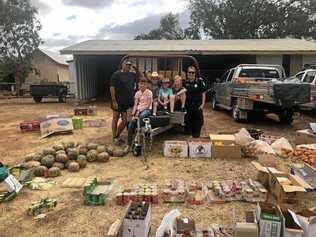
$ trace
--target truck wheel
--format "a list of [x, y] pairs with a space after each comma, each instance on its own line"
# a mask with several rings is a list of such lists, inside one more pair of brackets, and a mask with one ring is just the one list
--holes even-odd
[[212, 110], [216, 111], [220, 109], [218, 107], [217, 104], [216, 97], [217, 96], [213, 95], [212, 100]]
[[279, 119], [281, 123], [287, 124], [291, 124], [293, 121], [293, 113], [294, 115], [293, 111], [287, 110], [282, 111], [279, 115]]
[[33, 99], [36, 103], [40, 103], [42, 101], [42, 97], [33, 97]]

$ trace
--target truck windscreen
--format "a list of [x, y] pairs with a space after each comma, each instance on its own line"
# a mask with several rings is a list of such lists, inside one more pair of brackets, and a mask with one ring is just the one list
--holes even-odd
[[277, 70], [269, 69], [260, 69], [253, 68], [251, 69], [242, 69], [240, 72], [239, 77], [254, 78], [275, 79], [279, 79], [280, 77], [279, 73]]

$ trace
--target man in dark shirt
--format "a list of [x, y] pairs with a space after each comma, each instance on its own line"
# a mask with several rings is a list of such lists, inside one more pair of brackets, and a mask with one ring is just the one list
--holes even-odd
[[[122, 69], [116, 72], [112, 75], [110, 83], [111, 101], [111, 107], [113, 111], [112, 126], [112, 130], [113, 142], [118, 145], [124, 142], [120, 138], [120, 136], [127, 124], [127, 110], [133, 106], [134, 102], [134, 96], [136, 88], [136, 74], [131, 71], [132, 62], [128, 61], [123, 63]], [[121, 122], [118, 124], [119, 119], [121, 116]]]
[[191, 134], [194, 139], [200, 137], [202, 127], [204, 122], [203, 113], [204, 105], [205, 107], [206, 91], [207, 89], [205, 83], [202, 78], [197, 78], [196, 73], [196, 69], [194, 66], [190, 66], [187, 71], [187, 79], [184, 84], [184, 86], [187, 90], [186, 95], [186, 108], [187, 112], [186, 117], [186, 130]]

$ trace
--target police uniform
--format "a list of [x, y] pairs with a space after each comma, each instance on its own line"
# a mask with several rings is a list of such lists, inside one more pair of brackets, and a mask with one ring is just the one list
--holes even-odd
[[186, 108], [187, 112], [185, 121], [186, 123], [186, 128], [187, 132], [191, 132], [193, 138], [200, 137], [201, 129], [204, 123], [203, 112], [199, 107], [201, 106], [202, 102], [202, 94], [206, 92], [207, 89], [204, 80], [201, 78], [196, 78], [195, 80], [191, 82], [187, 79], [183, 86], [187, 89], [186, 96]]

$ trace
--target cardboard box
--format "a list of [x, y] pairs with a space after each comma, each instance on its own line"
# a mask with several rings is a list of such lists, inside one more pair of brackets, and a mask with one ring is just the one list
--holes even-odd
[[192, 158], [211, 158], [211, 142], [209, 138], [201, 138], [199, 139], [192, 139], [188, 141], [189, 151], [189, 157]]
[[277, 206], [267, 203], [258, 203], [257, 206], [256, 211], [256, 215], [257, 221], [259, 225], [259, 237], [281, 237], [282, 226], [283, 220], [282, 214]]
[[316, 142], [316, 134], [313, 133], [312, 130], [308, 129], [304, 129], [306, 130], [297, 130], [296, 133], [295, 141], [296, 145], [305, 144], [315, 144]]
[[303, 237], [303, 234], [304, 232], [299, 222], [295, 213], [290, 210], [286, 209], [282, 209], [281, 211], [283, 216], [283, 237]]
[[58, 117], [56, 118], [49, 118], [45, 120], [40, 123], [41, 137], [42, 138], [44, 138], [48, 136], [53, 134], [60, 133], [72, 132], [73, 130], [73, 126], [72, 119], [68, 117]]
[[195, 223], [195, 221], [188, 218], [177, 218], [176, 220], [176, 224], [175, 229], [176, 233], [175, 237], [179, 237], [188, 236], [188, 237], [193, 236], [196, 230]]
[[304, 237], [315, 237], [316, 229], [316, 206], [315, 208], [307, 209], [297, 213], [297, 217], [300, 224], [304, 231], [303, 236]]
[[270, 172], [269, 181], [269, 189], [270, 193], [274, 196], [278, 204], [279, 203], [297, 203], [298, 199], [304, 198], [304, 194], [306, 194], [306, 190], [305, 187], [309, 187], [309, 186], [304, 180], [299, 177], [295, 175], [287, 174], [274, 174]]
[[258, 237], [258, 227], [257, 223], [236, 223], [236, 225], [234, 229], [234, 237]]
[[148, 206], [148, 210], [144, 219], [143, 220], [139, 219], [130, 219], [128, 216], [129, 210], [137, 203], [132, 203], [129, 207], [129, 209], [126, 216], [124, 217], [123, 224], [123, 237], [136, 237], [134, 236], [141, 237], [148, 237], [149, 231], [150, 231], [151, 215], [151, 204], [145, 203], [147, 204], [144, 204]]
[[241, 148], [240, 146], [236, 144], [234, 135], [226, 135], [210, 134], [211, 143], [212, 157], [215, 158], [241, 158]]
[[316, 169], [308, 164], [306, 163], [302, 163], [304, 164], [291, 164], [291, 173], [298, 176], [304, 180], [304, 181], [310, 185], [310, 188], [306, 188], [308, 192], [309, 191], [316, 191]]
[[[275, 174], [284, 174], [284, 173], [272, 167], [266, 167], [262, 166], [260, 163], [256, 162], [252, 161], [254, 162], [251, 162], [257, 170], [258, 172], [257, 179], [264, 187], [269, 188], [269, 175], [270, 177], [269, 171], [272, 173]], [[269, 170], [268, 169], [269, 168]]]
[[188, 157], [188, 143], [185, 141], [180, 141], [174, 140], [172, 141], [165, 141], [164, 143], [163, 152], [165, 157], [174, 158], [184, 158]]

